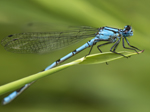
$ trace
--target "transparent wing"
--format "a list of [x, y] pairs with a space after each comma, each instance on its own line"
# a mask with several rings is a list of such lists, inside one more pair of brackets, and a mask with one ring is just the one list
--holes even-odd
[[96, 32], [99, 30], [97, 28], [93, 28], [88, 26], [79, 26], [81, 27], [75, 26], [77, 27], [68, 27], [68, 29], [61, 32], [62, 31], [44, 32], [36, 32], [22, 33], [11, 35], [8, 36], [4, 38], [1, 42], [1, 43], [7, 51], [18, 53], [41, 53], [50, 52], [67, 46], [71, 44], [79, 41], [85, 38], [92, 37], [94, 37]]

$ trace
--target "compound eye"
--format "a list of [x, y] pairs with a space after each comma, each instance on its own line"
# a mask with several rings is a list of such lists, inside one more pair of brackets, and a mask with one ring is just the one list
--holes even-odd
[[131, 26], [127, 25], [126, 29], [128, 32], [131, 28]]

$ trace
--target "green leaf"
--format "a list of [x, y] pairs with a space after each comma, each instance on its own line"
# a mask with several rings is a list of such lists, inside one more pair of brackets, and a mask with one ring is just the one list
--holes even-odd
[[[125, 58], [123, 56], [110, 52], [107, 52], [103, 53], [99, 53], [90, 55], [85, 58], [84, 61], [83, 61], [79, 64], [96, 64], [103, 63], [115, 60], [122, 58]], [[137, 54], [136, 52], [135, 52], [122, 51], [117, 53], [120, 53], [128, 57], [129, 56]], [[143, 50], [137, 53], [141, 53], [145, 50]]]
[[[81, 64], [94, 64], [103, 63], [118, 59], [123, 58], [124, 58], [123, 56], [116, 54], [115, 54], [111, 52], [104, 52], [106, 53], [101, 53], [89, 55], [85, 57], [83, 57], [81, 58], [66, 64], [64, 64], [60, 66], [56, 67], [46, 71], [40, 72], [24, 78], [18, 80], [4, 85], [0, 86], [0, 95], [4, 94], [11, 91], [15, 90], [25, 85], [26, 84], [39, 79], [45, 76], [50, 75], [54, 73], [64, 69], [70, 67], [74, 65]], [[126, 56], [129, 56], [137, 54], [136, 52], [132, 52], [123, 51], [118, 53], [121, 53]], [[142, 53], [144, 50], [139, 52], [137, 53]]]

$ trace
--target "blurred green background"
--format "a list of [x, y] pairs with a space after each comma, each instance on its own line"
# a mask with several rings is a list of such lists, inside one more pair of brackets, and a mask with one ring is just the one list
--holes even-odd
[[[104, 64], [90, 65], [80, 65], [71, 67], [47, 77], [41, 79], [28, 89], [15, 100], [11, 103], [5, 106], [0, 106], [0, 112], [25, 112], [29, 111], [36, 112], [150, 112], [150, 61], [149, 57], [150, 53], [150, 49], [149, 45], [150, 41], [150, 32], [149, 34], [150, 18], [150, 1], [148, 0], [109, 0], [44, 0], [0, 0], [0, 40], [8, 35], [21, 32], [32, 31], [30, 27], [26, 27], [28, 23], [43, 23], [61, 25], [59, 24], [68, 25], [84, 25], [96, 27], [108, 26], [122, 28], [127, 24], [132, 25], [134, 32], [134, 36], [129, 39], [130, 44], [145, 50], [143, 54], [135, 55], [128, 59], [122, 59], [111, 62], [109, 62], [109, 65]], [[84, 40], [67, 48], [51, 53], [41, 55], [33, 54], [17, 54], [5, 51], [1, 45], [0, 48], [0, 69], [1, 73], [0, 78], [0, 85], [2, 85], [21, 78], [31, 75], [40, 71], [58, 59], [85, 43], [88, 40]], [[68, 60], [69, 61], [82, 57], [88, 53], [89, 49], [88, 48], [74, 57]], [[107, 45], [101, 49], [107, 53], [112, 45]], [[120, 43], [120, 45], [117, 51], [125, 50]], [[0, 96], [0, 100], [1, 100], [10, 93]], [[95, 46], [92, 53], [97, 53], [98, 51]], [[44, 29], [40, 28], [42, 32]]]

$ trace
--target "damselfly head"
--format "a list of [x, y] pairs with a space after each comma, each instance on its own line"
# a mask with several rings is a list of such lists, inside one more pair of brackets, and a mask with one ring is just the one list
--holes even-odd
[[123, 37], [126, 37], [133, 36], [133, 34], [132, 27], [130, 25], [126, 25], [124, 28], [122, 33]]

